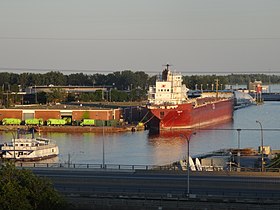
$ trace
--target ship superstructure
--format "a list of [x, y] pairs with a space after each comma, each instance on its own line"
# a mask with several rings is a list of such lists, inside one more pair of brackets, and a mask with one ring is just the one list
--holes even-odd
[[169, 69], [169, 65], [166, 65], [166, 69], [161, 73], [163, 74], [158, 76], [156, 81], [156, 85], [154, 86], [149, 87], [148, 98], [148, 103], [158, 105], [165, 104], [173, 105], [185, 103], [187, 100], [187, 93], [188, 89], [187, 89], [185, 84], [182, 84], [183, 81], [182, 76], [180, 73], [172, 73]]

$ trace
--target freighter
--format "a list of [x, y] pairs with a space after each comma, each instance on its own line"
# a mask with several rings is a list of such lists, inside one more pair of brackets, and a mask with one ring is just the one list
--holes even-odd
[[[170, 65], [167, 64], [162, 74], [158, 76], [155, 86], [150, 86], [148, 93], [148, 107], [150, 116], [147, 122], [147, 126], [151, 131], [156, 132], [166, 129], [171, 129], [194, 128], [211, 125], [232, 119], [233, 113], [233, 94], [231, 93], [214, 92], [203, 92], [200, 97], [189, 99], [187, 95], [188, 90], [183, 82], [182, 75], [179, 73], [171, 72], [169, 69]], [[218, 89], [218, 81], [215, 88]]]

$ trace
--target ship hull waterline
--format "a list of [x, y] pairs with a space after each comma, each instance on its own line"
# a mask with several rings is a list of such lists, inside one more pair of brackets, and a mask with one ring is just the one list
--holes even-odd
[[152, 133], [158, 133], [162, 130], [185, 129], [192, 129], [209, 126], [225, 122], [232, 120], [233, 116], [233, 99], [228, 99], [226, 100], [220, 100], [215, 102], [202, 104], [204, 105], [195, 106], [191, 103], [181, 104], [172, 109], [167, 106], [158, 108], [149, 108], [151, 119], [147, 126]]

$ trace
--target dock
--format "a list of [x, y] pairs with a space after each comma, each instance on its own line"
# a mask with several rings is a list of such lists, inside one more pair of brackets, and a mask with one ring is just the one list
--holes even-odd
[[[138, 131], [133, 125], [117, 126], [118, 127], [108, 126], [103, 126], [105, 127], [99, 126], [100, 127], [92, 126], [79, 126], [66, 125], [62, 126], [45, 126], [35, 127], [36, 132], [52, 132], [71, 133], [112, 133], [125, 132]], [[31, 128], [23, 125], [19, 125], [21, 126], [0, 126], [0, 131], [15, 131], [18, 129], [23, 129], [27, 130]]]

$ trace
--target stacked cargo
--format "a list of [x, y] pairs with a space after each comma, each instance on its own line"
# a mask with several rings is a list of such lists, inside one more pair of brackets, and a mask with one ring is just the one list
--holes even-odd
[[79, 124], [82, 126], [95, 126], [95, 120], [93, 119], [83, 119], [81, 123]]
[[101, 120], [95, 120], [95, 126], [99, 127], [104, 126], [105, 126], [105, 121]]
[[63, 119], [49, 119], [48, 118], [47, 123], [48, 126], [55, 125], [65, 125], [66, 123], [67, 122]]
[[63, 120], [65, 120], [65, 124], [70, 125], [72, 124], [72, 120], [71, 117], [63, 117]]
[[79, 124], [82, 126], [95, 126], [99, 127], [104, 126], [115, 127], [119, 125], [118, 121], [116, 120], [103, 120], [87, 119], [83, 119], [81, 123]]
[[34, 118], [32, 119], [26, 119], [25, 121], [25, 125], [35, 125], [40, 126], [38, 125], [43, 125], [43, 120], [42, 119], [38, 119]]
[[3, 118], [2, 123], [4, 125], [20, 125], [21, 124], [21, 120], [16, 118]]
[[114, 127], [118, 126], [118, 121], [116, 120], [106, 120], [106, 124], [105, 122], [106, 126]]

